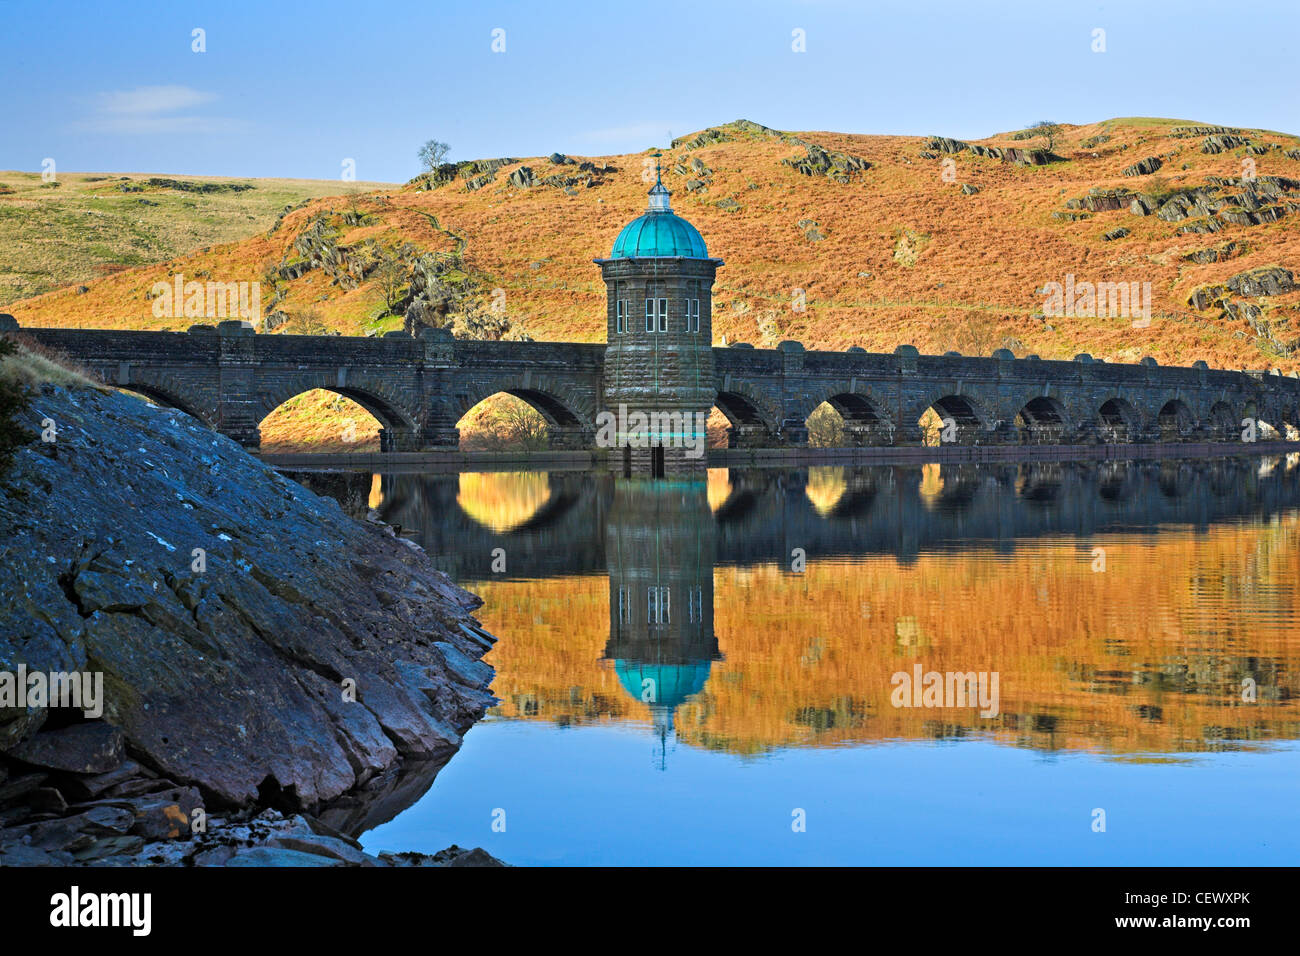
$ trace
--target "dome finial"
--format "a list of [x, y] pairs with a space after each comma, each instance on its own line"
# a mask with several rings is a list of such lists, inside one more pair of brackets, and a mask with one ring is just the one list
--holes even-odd
[[656, 183], [649, 192], [648, 212], [671, 212], [670, 199], [670, 192], [663, 186], [661, 178], [661, 166], [659, 160], [662, 155], [658, 150], [653, 155], [655, 159]]

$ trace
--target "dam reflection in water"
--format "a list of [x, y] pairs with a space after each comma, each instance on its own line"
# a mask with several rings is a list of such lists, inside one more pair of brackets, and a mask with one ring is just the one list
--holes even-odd
[[[1176, 831], [1209, 815], [1239, 815], [1248, 861], [1299, 848], [1294, 810], [1300, 676], [1300, 473], [1294, 458], [1188, 462], [719, 470], [698, 482], [630, 482], [587, 473], [376, 476], [350, 494], [408, 532], [453, 577], [486, 600], [478, 616], [502, 640], [490, 654], [500, 705], [478, 726], [423, 800], [365, 838], [377, 846], [419, 846], [421, 827], [437, 824], [429, 840], [479, 844], [515, 862], [1211, 862], [1185, 847]], [[892, 677], [920, 665], [927, 672], [998, 672], [1001, 696], [995, 717], [982, 717], [975, 707], [895, 707]], [[1083, 818], [1105, 798], [1124, 825], [1098, 836]], [[905, 851], [882, 832], [940, 829]], [[791, 813], [797, 808], [819, 823], [791, 844]], [[652, 851], [632, 808], [659, 819]], [[489, 810], [523, 821], [494, 832]], [[1072, 791], [1033, 796], [1037, 786]]]

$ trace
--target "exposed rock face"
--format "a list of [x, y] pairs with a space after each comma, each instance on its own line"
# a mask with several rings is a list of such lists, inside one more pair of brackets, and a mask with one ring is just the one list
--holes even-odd
[[1116, 210], [1125, 208], [1133, 198], [1133, 194], [1123, 189], [1115, 189], [1093, 188], [1086, 196], [1067, 200], [1065, 204], [1068, 209], [1086, 209], [1093, 212]]
[[923, 143], [923, 149], [928, 152], [952, 154], [969, 152], [976, 156], [1027, 165], [1044, 165], [1063, 158], [1044, 149], [1029, 149], [1016, 147], [1002, 148], [972, 144], [945, 137], [932, 137]]
[[825, 149], [814, 144], [805, 144], [805, 157], [790, 158], [783, 160], [784, 164], [807, 176], [823, 176], [847, 185], [851, 180], [852, 174], [868, 170], [871, 164], [864, 159], [844, 153]]
[[1153, 174], [1162, 167], [1163, 161], [1158, 157], [1148, 157], [1123, 169], [1121, 174], [1131, 177], [1141, 176]]
[[1218, 154], [1245, 145], [1249, 142], [1246, 138], [1228, 133], [1218, 133], [1206, 137], [1201, 148], [1201, 153], [1212, 154]]
[[446, 757], [489, 703], [490, 670], [478, 660], [491, 644], [469, 614], [480, 602], [433, 568], [422, 552], [381, 525], [353, 521], [334, 503], [279, 475], [192, 418], [119, 393], [48, 388], [34, 395], [26, 424], [40, 432], [42, 418], [54, 421], [57, 439], [23, 448], [0, 496], [0, 671], [102, 673], [102, 719], [87, 722], [79, 710], [34, 705], [0, 707], [0, 826], [14, 821], [9, 808], [41, 789], [47, 807], [108, 794], [120, 801], [161, 786], [186, 788], [190, 796], [168, 792], [131, 810], [132, 822], [105, 824], [113, 836], [148, 839], [200, 798], [210, 808], [276, 805], [289, 809], [317, 807], [392, 771], [402, 760]]
[[1295, 288], [1294, 275], [1291, 271], [1280, 267], [1265, 267], [1236, 274], [1229, 278], [1226, 283], [1228, 289], [1241, 295], [1251, 297], [1276, 295], [1288, 292]]
[[1202, 264], [1208, 264], [1229, 259], [1243, 254], [1246, 248], [1245, 244], [1233, 241], [1229, 241], [1218, 246], [1195, 250], [1183, 256], [1184, 260]]
[[501, 168], [519, 162], [516, 158], [503, 157], [442, 164], [432, 171], [421, 174], [410, 181], [408, 187], [420, 190], [428, 190], [440, 188], [458, 179], [465, 181], [467, 189], [472, 191], [494, 180], [497, 171]]
[[260, 813], [211, 818], [205, 831], [182, 840], [167, 832], [141, 833], [130, 811], [104, 804], [79, 815], [10, 829], [6, 834], [25, 839], [0, 842], [0, 866], [137, 865], [223, 867], [453, 867], [506, 865], [480, 848], [467, 850], [454, 845], [433, 855], [411, 852], [368, 854], [355, 838], [305, 814], [285, 815], [271, 808]]
[[1192, 138], [1222, 133], [1235, 134], [1241, 134], [1241, 129], [1221, 126], [1175, 126], [1170, 129], [1170, 134], [1177, 138]]

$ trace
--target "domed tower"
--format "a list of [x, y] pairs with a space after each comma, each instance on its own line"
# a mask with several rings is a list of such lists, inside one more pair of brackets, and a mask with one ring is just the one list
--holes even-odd
[[602, 440], [628, 475], [659, 476], [706, 467], [705, 422], [716, 397], [711, 324], [711, 289], [721, 260], [710, 257], [698, 229], [672, 211], [669, 192], [664, 186], [656, 164], [656, 181], [649, 193], [649, 208], [620, 232], [608, 259], [596, 259], [607, 287], [607, 347], [605, 365], [605, 410], [618, 421], [614, 442]]

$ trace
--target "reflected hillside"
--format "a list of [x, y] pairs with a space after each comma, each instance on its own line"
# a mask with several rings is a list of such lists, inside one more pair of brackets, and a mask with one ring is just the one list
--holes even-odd
[[[439, 478], [384, 476], [385, 516], [404, 525], [486, 602], [479, 616], [502, 640], [491, 653], [500, 716], [560, 723], [634, 722], [654, 729], [657, 758], [669, 766], [671, 743], [751, 755], [787, 746], [840, 746], [902, 738], [952, 740], [984, 734], [1012, 746], [1128, 755], [1186, 753], [1250, 747], [1300, 736], [1300, 514], [1295, 461], [1224, 461], [852, 469], [716, 473], [697, 483], [633, 483], [576, 475], [550, 474], [548, 484], [516, 483], [526, 504], [535, 488], [551, 488], [542, 514], [490, 534], [481, 513], [469, 522], [484, 534], [466, 553], [436, 550], [472, 482], [439, 499]], [[918, 664], [926, 671], [997, 671], [1000, 676], [999, 713], [982, 719], [974, 707], [897, 709], [891, 703], [891, 676]], [[417, 502], [445, 502], [441, 525], [411, 521]], [[507, 573], [485, 573], [492, 547], [506, 549]], [[804, 572], [791, 571], [795, 548], [808, 556]], [[503, 500], [502, 513], [524, 514], [528, 507]]]

